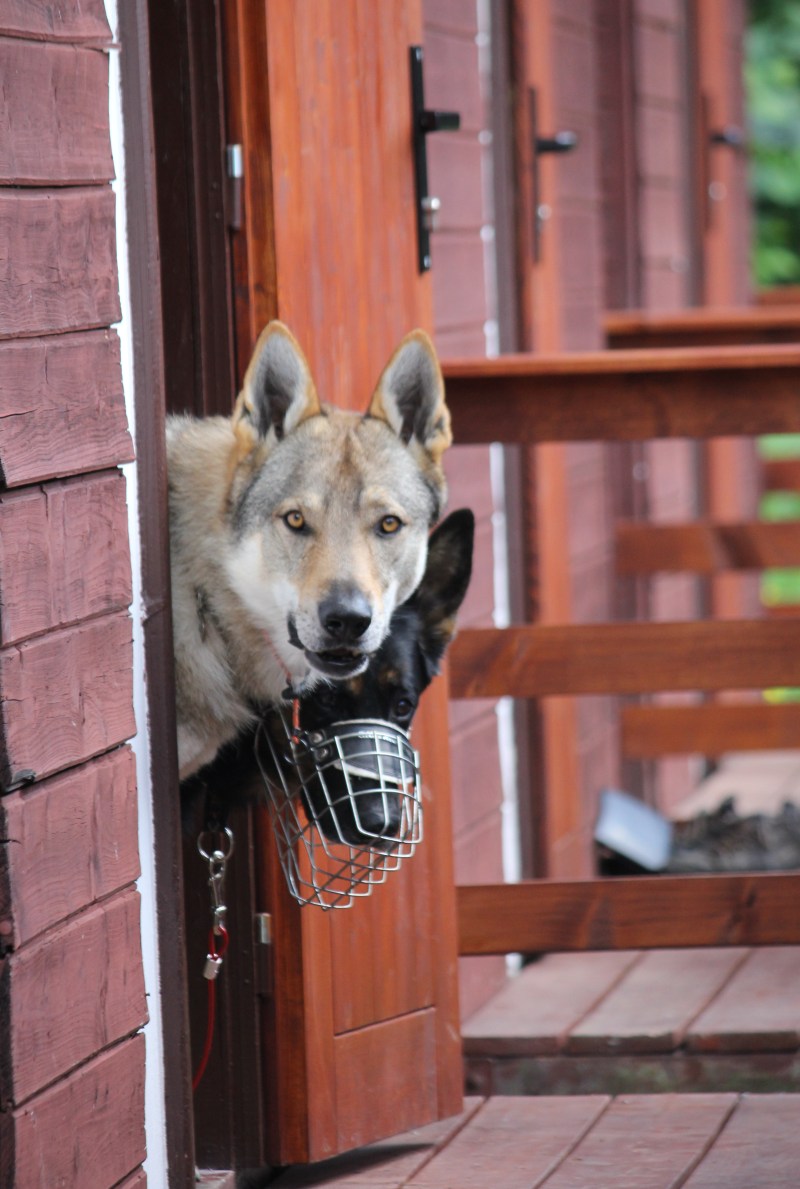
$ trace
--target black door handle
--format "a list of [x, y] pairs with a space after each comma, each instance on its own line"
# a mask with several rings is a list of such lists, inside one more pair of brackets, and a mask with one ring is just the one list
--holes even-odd
[[430, 233], [434, 229], [440, 206], [439, 199], [429, 194], [426, 138], [429, 133], [441, 131], [456, 131], [460, 126], [460, 114], [456, 112], [426, 109], [424, 99], [423, 70], [423, 50], [421, 46], [410, 46], [413, 153], [414, 158], [418, 259], [419, 272], [429, 271], [431, 264]]

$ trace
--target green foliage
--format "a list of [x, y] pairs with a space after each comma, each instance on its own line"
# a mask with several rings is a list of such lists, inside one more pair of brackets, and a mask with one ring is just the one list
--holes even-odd
[[750, 19], [745, 41], [745, 84], [748, 112], [751, 165], [751, 185], [755, 218], [754, 279], [758, 286], [800, 284], [800, 2], [796, 0], [751, 0]]

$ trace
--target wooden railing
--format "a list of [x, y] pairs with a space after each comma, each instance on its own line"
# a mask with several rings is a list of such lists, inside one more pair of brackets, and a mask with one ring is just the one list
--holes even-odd
[[745, 307], [705, 307], [659, 313], [643, 310], [608, 311], [603, 319], [609, 348], [669, 348], [706, 345], [721, 346], [800, 342], [800, 304]]
[[[705, 438], [800, 431], [800, 345], [784, 344], [627, 350], [559, 356], [510, 356], [484, 361], [453, 361], [444, 368], [456, 442], [532, 443], [581, 440], [624, 441], [671, 437]], [[521, 626], [460, 632], [450, 653], [451, 694], [457, 697], [538, 697], [592, 693], [632, 693], [685, 690], [755, 689], [800, 683], [800, 618], [777, 621], [764, 620]], [[543, 880], [507, 885], [481, 885], [458, 888], [461, 954], [570, 949], [699, 945], [800, 943], [800, 874], [770, 875], [748, 874], [569, 882]], [[751, 714], [751, 734], [766, 717], [773, 738], [785, 739], [797, 725], [797, 713], [783, 706], [779, 715], [763, 715], [767, 707], [715, 706], [699, 717], [691, 715], [695, 740], [733, 724], [733, 714]], [[744, 527], [735, 543], [743, 559], [745, 549], [797, 549], [797, 529], [788, 530], [788, 541]]]

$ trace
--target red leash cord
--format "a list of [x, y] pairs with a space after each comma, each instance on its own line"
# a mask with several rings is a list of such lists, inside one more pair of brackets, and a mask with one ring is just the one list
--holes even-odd
[[216, 948], [216, 937], [214, 929], [209, 930], [209, 949], [204, 974], [208, 983], [208, 1003], [206, 1031], [203, 1052], [192, 1082], [192, 1088], [195, 1092], [206, 1071], [213, 1043], [216, 1013], [216, 976], [229, 943], [229, 935], [224, 926], [220, 925], [218, 931], [221, 940], [219, 949]]
[[[192, 1090], [196, 1091], [207, 1069], [213, 1044], [216, 1016], [216, 979], [229, 944], [229, 935], [222, 921], [226, 910], [221, 901], [221, 889], [226, 863], [233, 851], [233, 835], [225, 828], [224, 833], [228, 836], [230, 847], [226, 855], [219, 850], [210, 854], [203, 849], [203, 833], [198, 840], [198, 848], [202, 857], [208, 861], [210, 873], [209, 884], [212, 890], [212, 904], [213, 924], [209, 934], [209, 948], [203, 973], [208, 983], [208, 998], [206, 1031], [202, 1055], [192, 1081]], [[292, 699], [292, 724], [291, 741], [297, 745], [300, 738], [300, 700], [295, 695]], [[268, 633], [264, 632], [265, 639], [276, 660], [284, 672], [291, 692], [291, 675], [281, 659]], [[217, 950], [217, 938], [221, 939]]]

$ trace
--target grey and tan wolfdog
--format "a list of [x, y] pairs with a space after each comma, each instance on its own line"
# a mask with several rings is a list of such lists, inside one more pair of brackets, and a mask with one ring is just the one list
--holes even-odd
[[172, 595], [180, 775], [182, 779], [212, 759], [220, 747], [253, 722], [254, 707], [279, 703], [289, 685], [298, 694], [321, 681], [342, 681], [362, 673], [387, 634], [393, 612], [416, 589], [425, 568], [428, 531], [441, 514], [446, 492], [441, 456], [452, 440], [439, 365], [431, 342], [423, 331], [414, 331], [401, 342], [383, 372], [364, 416], [321, 404], [306, 359], [287, 327], [275, 320], [261, 333], [231, 418], [170, 417], [167, 432]]

